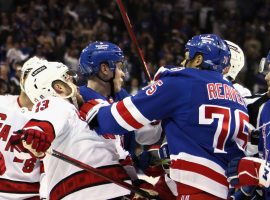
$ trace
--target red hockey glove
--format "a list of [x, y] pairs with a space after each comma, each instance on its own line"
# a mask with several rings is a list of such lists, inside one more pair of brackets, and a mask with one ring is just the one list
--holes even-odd
[[48, 150], [51, 145], [52, 140], [53, 142], [54, 137], [49, 134], [45, 133], [45, 132], [33, 129], [27, 129], [19, 132], [18, 131], [16, 135], [11, 136], [11, 144], [13, 144], [16, 149], [20, 152], [28, 152], [33, 157], [43, 158], [45, 156], [45, 152]]
[[5, 160], [3, 155], [0, 151], [0, 175], [3, 175], [5, 173], [6, 169]]
[[88, 124], [91, 130], [98, 126], [98, 123], [95, 117], [96, 116], [98, 112], [101, 107], [109, 105], [110, 104], [106, 101], [101, 99], [92, 99], [94, 100], [90, 100], [82, 105], [80, 109], [80, 115]]
[[260, 185], [265, 187], [269, 187], [270, 183], [270, 176], [269, 172], [270, 172], [269, 164], [268, 164], [263, 160], [258, 158], [250, 157], [245, 157], [241, 159], [239, 158], [234, 159], [229, 163], [228, 168], [226, 171], [226, 175], [231, 186], [236, 187], [256, 185]]

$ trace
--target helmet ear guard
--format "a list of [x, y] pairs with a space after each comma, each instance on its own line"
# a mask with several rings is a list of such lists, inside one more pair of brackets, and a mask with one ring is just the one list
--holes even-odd
[[221, 38], [216, 35], [212, 34], [201, 34], [203, 35], [198, 35], [193, 37], [189, 40], [185, 46], [189, 53], [189, 59], [193, 59], [194, 58], [196, 54], [200, 53], [203, 57], [203, 61], [201, 65], [202, 68], [211, 70], [216, 71], [220, 73], [222, 73], [223, 69], [229, 65], [230, 59], [230, 51], [228, 46]]

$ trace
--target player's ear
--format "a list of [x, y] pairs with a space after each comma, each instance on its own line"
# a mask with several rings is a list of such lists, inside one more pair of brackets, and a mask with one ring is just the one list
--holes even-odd
[[108, 74], [110, 70], [108, 64], [104, 63], [101, 63], [100, 68], [100, 72], [103, 74], [107, 75]]
[[197, 55], [196, 55], [194, 59], [194, 63], [196, 66], [200, 66], [202, 64], [203, 60], [203, 55], [199, 54]]
[[64, 86], [62, 82], [60, 81], [54, 81], [52, 85], [53, 89], [57, 92], [56, 93], [60, 94], [64, 93], [65, 89], [64, 91]]

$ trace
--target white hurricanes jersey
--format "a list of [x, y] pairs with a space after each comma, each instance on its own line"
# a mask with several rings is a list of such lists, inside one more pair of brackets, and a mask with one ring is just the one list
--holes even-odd
[[0, 95], [0, 149], [5, 159], [6, 168], [6, 172], [0, 177], [0, 199], [17, 200], [25, 199], [30, 197], [39, 196], [40, 167], [40, 161], [35, 158], [26, 159], [22, 159], [15, 156], [14, 151], [15, 151], [11, 146], [10, 141], [10, 137], [13, 133], [15, 131], [21, 130], [25, 124], [29, 119], [29, 111], [25, 108], [20, 108], [18, 101], [18, 96], [8, 95]]
[[[91, 166], [97, 168], [103, 173], [107, 174], [107, 175], [130, 183], [128, 176], [119, 164], [119, 156], [114, 141], [109, 139], [107, 141], [104, 137], [97, 135], [95, 131], [90, 130], [87, 123], [80, 118], [77, 109], [67, 101], [61, 98], [51, 97], [36, 104], [33, 109], [32, 118], [25, 128], [29, 127], [52, 131], [55, 136], [55, 138], [50, 147], [54, 149]], [[44, 165], [48, 182], [48, 191], [50, 199], [64, 199], [66, 200], [83, 199], [87, 198], [92, 200], [101, 199], [109, 199], [125, 195], [130, 193], [129, 191], [102, 178], [52, 156], [46, 155], [44, 159]]]

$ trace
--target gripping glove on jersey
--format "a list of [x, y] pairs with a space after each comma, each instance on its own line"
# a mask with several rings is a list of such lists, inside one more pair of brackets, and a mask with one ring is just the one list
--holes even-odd
[[27, 130], [22, 130], [16, 133], [15, 135], [11, 136], [11, 144], [13, 144], [16, 149], [21, 152], [27, 152], [33, 157], [43, 158], [45, 156], [45, 152], [48, 150], [51, 145], [52, 140], [53, 142], [54, 137], [42, 131], [34, 129], [25, 129]]
[[3, 155], [0, 151], [0, 175], [3, 175], [5, 173], [6, 169], [5, 160]]
[[96, 116], [98, 112], [101, 107], [109, 105], [110, 104], [106, 101], [101, 99], [92, 99], [94, 100], [90, 100], [82, 105], [80, 109], [80, 115], [88, 124], [91, 130], [97, 127], [98, 127], [98, 123], [96, 117]]
[[245, 157], [243, 158], [236, 158], [234, 159], [230, 162], [226, 171], [226, 176], [228, 177], [228, 181], [231, 186], [238, 188], [242, 186], [257, 186], [257, 185], [266, 187], [268, 188], [270, 184], [270, 171], [269, 164], [265, 162], [266, 161], [258, 158], [250, 157]]

